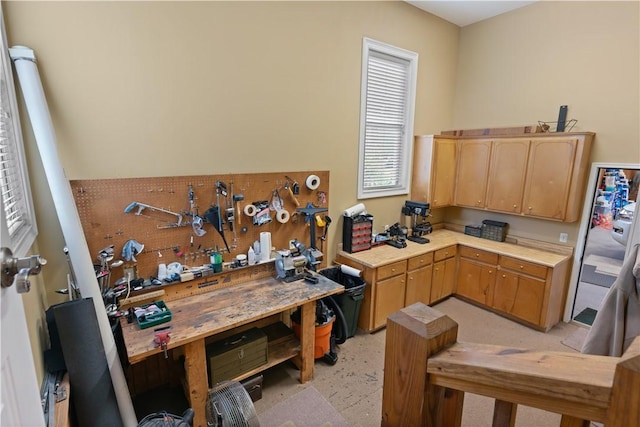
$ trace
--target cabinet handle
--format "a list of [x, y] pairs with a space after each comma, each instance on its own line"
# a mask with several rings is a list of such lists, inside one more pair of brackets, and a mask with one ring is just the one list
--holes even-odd
[[394, 268], [393, 267], [391, 271], [394, 272], [397, 270]]
[[445, 256], [448, 256], [448, 252], [445, 252]]
[[492, 270], [490, 270], [489, 269], [488, 274], [492, 274]]
[[506, 274], [505, 276], [503, 273], [502, 278], [506, 278]]
[[410, 275], [409, 280], [413, 280], [413, 277], [411, 276]]
[[528, 210], [532, 210], [532, 207], [530, 206], [529, 205]]
[[520, 269], [524, 269], [524, 266], [522, 265], [520, 265]]
[[475, 256], [478, 257], [481, 255], [478, 253], [476, 253]]
[[435, 271], [439, 271], [439, 268], [437, 267], [436, 266]]

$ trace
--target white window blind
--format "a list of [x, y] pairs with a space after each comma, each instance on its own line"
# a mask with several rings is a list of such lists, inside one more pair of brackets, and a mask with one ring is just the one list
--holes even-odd
[[417, 68], [417, 54], [367, 39], [365, 39], [363, 49], [363, 71], [361, 112], [360, 167], [358, 197], [363, 198], [402, 194], [407, 194], [409, 184], [408, 179], [412, 145], [413, 125], [413, 115], [415, 100], [415, 84]]
[[2, 51], [0, 55], [1, 68], [0, 73], [0, 188], [3, 210], [1, 225], [1, 245], [10, 248], [15, 256], [24, 256], [34, 242], [37, 232], [23, 147], [23, 143], [17, 107], [11, 64], [9, 56], [3, 14], [2, 16]]

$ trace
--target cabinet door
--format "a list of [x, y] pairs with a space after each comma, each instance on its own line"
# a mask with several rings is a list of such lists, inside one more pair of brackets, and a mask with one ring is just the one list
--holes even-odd
[[417, 302], [421, 302], [428, 305], [430, 302], [431, 287], [432, 279], [432, 265], [407, 272], [406, 282], [405, 307]]
[[522, 208], [522, 200], [524, 188], [530, 140], [526, 139], [507, 139], [493, 141], [489, 175], [487, 189], [486, 206], [488, 210], [512, 213], [520, 213]]
[[542, 307], [544, 296], [545, 282], [541, 280], [521, 275], [508, 271], [501, 271], [496, 278], [495, 288], [493, 302], [492, 306], [498, 310], [507, 313], [534, 324], [538, 325], [540, 321]]
[[456, 294], [460, 295], [484, 305], [490, 305], [493, 297], [495, 282], [496, 272], [496, 267], [476, 262], [462, 257], [459, 262], [457, 281]]
[[455, 204], [458, 206], [463, 206], [475, 208], [484, 208], [487, 187], [487, 183], [492, 141], [487, 139], [460, 140], [459, 145], [455, 194]]
[[405, 297], [405, 273], [385, 280], [378, 281], [376, 285], [375, 311], [374, 318], [374, 329], [385, 325], [387, 317], [392, 313], [404, 307]]
[[455, 272], [456, 262], [455, 258], [450, 258], [434, 263], [433, 268], [431, 295], [430, 301], [432, 303], [448, 296], [453, 293], [455, 281]]
[[523, 208], [522, 212], [526, 215], [557, 220], [564, 220], [573, 170], [574, 158], [576, 151], [577, 141], [576, 137], [557, 137], [553, 138], [535, 139], [531, 141], [523, 201]]
[[432, 208], [448, 206], [453, 205], [453, 199], [455, 183], [456, 153], [456, 139], [439, 137], [431, 135], [415, 136], [414, 154], [411, 195], [412, 200], [429, 202]]

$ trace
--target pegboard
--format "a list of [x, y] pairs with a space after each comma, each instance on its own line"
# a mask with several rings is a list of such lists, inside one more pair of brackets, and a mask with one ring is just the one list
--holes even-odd
[[[329, 171], [292, 172], [112, 179], [88, 180], [74, 180], [70, 183], [83, 229], [92, 258], [98, 263], [98, 253], [104, 248], [114, 244], [114, 260], [122, 259], [122, 249], [129, 240], [134, 240], [144, 245], [144, 249], [136, 257], [137, 277], [147, 278], [157, 275], [158, 264], [176, 262], [189, 266], [198, 266], [210, 263], [210, 252], [216, 250], [222, 252], [224, 262], [230, 262], [239, 254], [246, 254], [252, 244], [260, 238], [260, 232], [270, 232], [274, 249], [286, 249], [293, 238], [310, 247], [310, 225], [306, 215], [295, 210], [299, 207], [329, 208]], [[223, 231], [229, 248], [228, 252], [219, 231], [205, 219], [205, 212], [215, 206], [221, 206], [222, 213], [233, 208], [234, 221], [227, 221], [223, 214]], [[268, 201], [270, 221], [261, 225], [254, 224], [254, 217], [244, 214], [245, 206], [261, 201]], [[322, 240], [324, 229], [316, 226], [316, 247], [326, 253], [327, 243]], [[199, 237], [191, 224], [195, 214], [205, 220], [201, 230], [206, 233]], [[281, 222], [274, 208], [274, 201], [290, 214], [288, 222]], [[292, 194], [296, 184], [299, 188], [298, 194]], [[329, 212], [318, 212], [322, 219]], [[326, 259], [319, 266], [326, 266]], [[223, 182], [224, 187], [216, 185]]]

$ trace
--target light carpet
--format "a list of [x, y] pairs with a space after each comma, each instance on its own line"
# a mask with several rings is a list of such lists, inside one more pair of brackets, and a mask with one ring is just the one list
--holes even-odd
[[583, 344], [589, 331], [590, 330], [586, 328], [580, 327], [561, 341], [562, 344], [575, 350], [581, 352]]
[[348, 423], [334, 407], [312, 386], [308, 387], [257, 416], [261, 427], [347, 427]]

